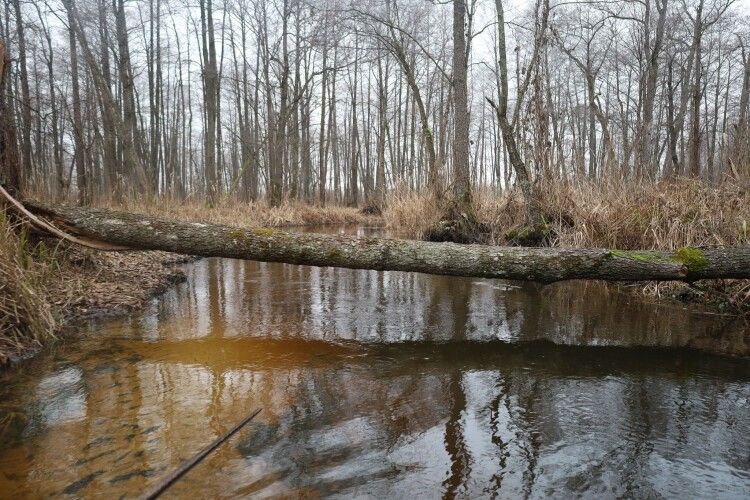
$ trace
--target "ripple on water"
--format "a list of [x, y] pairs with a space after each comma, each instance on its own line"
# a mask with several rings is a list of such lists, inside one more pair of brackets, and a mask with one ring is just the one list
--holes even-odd
[[90, 323], [79, 339], [33, 360], [0, 388], [0, 490], [10, 496], [136, 496], [257, 407], [263, 410], [247, 427], [173, 487], [176, 496], [224, 496], [523, 497], [744, 497], [750, 490], [750, 361], [713, 356], [679, 348], [715, 348], [726, 354], [748, 354], [748, 331], [724, 319], [641, 303], [598, 284], [545, 285], [205, 259], [188, 267], [189, 279], [131, 317]]

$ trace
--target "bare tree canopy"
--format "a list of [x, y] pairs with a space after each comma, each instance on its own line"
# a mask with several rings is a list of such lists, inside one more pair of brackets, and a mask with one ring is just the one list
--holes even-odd
[[482, 185], [501, 190], [518, 185], [529, 202], [529, 223], [535, 221], [533, 184], [540, 179], [566, 181], [574, 179], [657, 181], [683, 175], [718, 182], [730, 177], [745, 183], [750, 175], [749, 89], [750, 85], [750, 26], [742, 4], [731, 0], [573, 2], [534, 0], [518, 10], [498, 1], [458, 0], [451, 2], [396, 1], [202, 0], [195, 6], [172, 0], [96, 1], [50, 0], [40, 3], [7, 0], [0, 4], [0, 36], [7, 50], [8, 67], [3, 95], [16, 127], [21, 181], [29, 191], [86, 204], [96, 200], [129, 197], [203, 198], [211, 206], [231, 197], [243, 201], [267, 197], [274, 204], [290, 199], [358, 205], [382, 203], [383, 193], [396, 187], [456, 196]]

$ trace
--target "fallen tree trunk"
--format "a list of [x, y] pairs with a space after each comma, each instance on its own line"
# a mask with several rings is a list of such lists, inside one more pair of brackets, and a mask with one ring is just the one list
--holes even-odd
[[58, 205], [51, 206], [32, 201], [25, 204], [30, 211], [76, 237], [134, 250], [161, 250], [175, 253], [316, 266], [418, 272], [431, 274], [553, 282], [574, 279], [594, 279], [616, 281], [655, 280], [674, 280], [691, 281], [710, 278], [750, 278], [750, 246], [722, 248], [684, 248], [674, 252], [616, 250], [503, 247], [375, 238], [292, 233], [275, 229], [246, 229], [199, 222], [183, 222], [109, 210]]

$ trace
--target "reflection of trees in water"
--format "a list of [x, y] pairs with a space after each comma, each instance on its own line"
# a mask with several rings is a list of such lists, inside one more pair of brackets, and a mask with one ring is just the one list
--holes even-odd
[[[361, 357], [314, 357], [293, 363], [272, 357], [256, 365], [219, 356], [197, 362], [194, 350], [164, 359], [163, 345], [130, 343], [124, 352], [111, 351], [104, 366], [100, 356], [75, 359], [86, 388], [86, 418], [50, 432], [26, 432], [38, 462], [57, 469], [58, 490], [77, 479], [83, 469], [64, 470], [59, 453], [90, 461], [84, 470], [104, 471], [91, 485], [115, 492], [143, 487], [143, 475], [112, 483], [113, 478], [138, 472], [152, 478], [174, 465], [253, 408], [263, 407], [262, 418], [244, 431], [238, 448], [229, 448], [193, 476], [193, 487], [222, 484], [236, 495], [278, 491], [346, 492], [369, 491], [385, 493], [427, 487], [430, 494], [463, 495], [536, 496], [550, 491], [604, 493], [604, 486], [621, 485], [623, 495], [661, 494], [663, 485], [694, 481], [666, 470], [664, 484], [652, 484], [655, 467], [664, 461], [719, 461], [746, 470], [750, 418], [737, 402], [750, 396], [750, 389], [737, 372], [701, 368], [703, 361], [680, 360], [680, 370], [663, 355], [627, 361], [621, 352], [562, 351], [557, 349], [491, 351], [475, 346], [435, 348], [399, 347]], [[239, 474], [234, 449], [247, 457], [244, 463], [250, 472]], [[428, 299], [444, 306], [450, 295], [438, 293]], [[104, 435], [114, 441], [84, 448]], [[127, 450], [131, 453], [119, 462], [113, 462]], [[558, 459], [569, 452], [568, 462]]]
[[[190, 318], [181, 335], [201, 336], [215, 328], [225, 329], [228, 336], [264, 336], [329, 340], [357, 340], [362, 342], [451, 341], [459, 334], [470, 340], [502, 340], [506, 341], [548, 339], [561, 344], [688, 346], [711, 348], [737, 354], [750, 354], [746, 325], [737, 320], [703, 316], [672, 306], [650, 304], [598, 282], [569, 282], [544, 286], [532, 283], [509, 283], [498, 280], [481, 280], [407, 273], [322, 268], [208, 258], [194, 267], [188, 283], [177, 289], [178, 300], [166, 300], [161, 307], [163, 318], [169, 320], [168, 310], [176, 311]], [[218, 315], [214, 321], [207, 318], [211, 310]], [[183, 300], [179, 297], [187, 293], [191, 300]]]
[[470, 457], [464, 437], [463, 418], [466, 407], [466, 398], [462, 384], [462, 372], [454, 372], [449, 375], [447, 384], [448, 418], [444, 433], [444, 444], [450, 460], [450, 465], [448, 476], [442, 483], [444, 489], [443, 498], [454, 498], [459, 491], [466, 488], [466, 482], [470, 473]]
[[240, 452], [248, 456], [250, 461], [259, 460], [267, 464], [266, 474], [256, 479], [259, 487], [281, 480], [288, 488], [301, 489], [314, 486], [319, 493], [331, 493], [342, 487], [352, 488], [378, 478], [395, 476], [401, 469], [386, 458], [390, 451], [437, 425], [445, 413], [440, 407], [442, 380], [436, 380], [434, 375], [422, 376], [395, 375], [387, 377], [378, 377], [360, 369], [328, 369], [305, 370], [295, 387], [287, 386], [288, 397], [296, 402], [295, 406], [264, 409], [274, 415], [268, 423], [254, 424], [239, 447]]
[[[534, 496], [552, 491], [603, 493], [605, 484], [621, 484], [624, 496], [659, 494], [661, 485], [650, 484], [655, 468], [665, 461], [713, 461], [747, 471], [750, 420], [741, 402], [750, 399], [746, 365], [679, 353], [566, 349], [542, 345], [507, 345], [466, 342], [508, 329], [511, 338], [533, 339], [545, 335], [561, 341], [606, 341], [635, 332], [637, 341], [652, 341], [664, 325], [693, 325], [688, 315], [663, 322], [655, 311], [621, 300], [619, 294], [600, 294], [595, 286], [565, 288], [528, 284], [507, 290], [494, 289], [486, 282], [411, 274], [312, 268], [208, 259], [197, 266], [195, 276], [155, 307], [153, 314], [121, 322], [124, 338], [144, 339], [123, 344], [125, 349], [82, 353], [85, 343], [67, 355], [67, 364], [81, 369], [87, 416], [80, 422], [67, 423], [63, 431], [48, 432], [42, 419], [32, 419], [22, 431], [37, 453], [35, 461], [49, 464], [71, 482], [80, 471], [62, 469], [58, 450], [89, 460], [91, 471], [105, 471], [94, 483], [114, 489], [143, 483], [142, 475], [110, 487], [112, 477], [143, 469], [159, 470], [173, 465], [257, 406], [264, 408], [260, 420], [250, 426], [239, 448], [254, 476], [238, 475], [230, 452], [218, 456], [214, 468], [194, 480], [210, 485], [225, 481], [239, 495], [279, 488], [353, 492], [370, 480], [375, 493], [429, 486], [435, 495], [489, 494], [503, 496]], [[353, 338], [375, 344], [359, 356], [298, 342], [298, 338]], [[115, 436], [108, 449], [134, 451], [115, 466], [114, 453], [94, 459], [98, 452], [82, 450], [102, 434]], [[672, 483], [695, 481], [670, 469]], [[135, 434], [118, 428], [156, 428], [149, 434]], [[405, 337], [438, 342], [398, 344]], [[676, 333], [674, 338], [681, 342], [691, 334]], [[606, 311], [587, 315], [588, 308]]]
[[[467, 406], [467, 400], [462, 381], [463, 372], [457, 368], [449, 372], [446, 387], [446, 397], [448, 409], [448, 419], [445, 425], [444, 438], [444, 445], [450, 461], [450, 467], [448, 476], [442, 483], [444, 489], [443, 498], [454, 498], [459, 491], [465, 490], [470, 470], [471, 457], [465, 440], [464, 419]], [[458, 288], [455, 292], [450, 294], [450, 299], [453, 323], [450, 330], [453, 334], [452, 340], [460, 342], [464, 340], [470, 327], [469, 320], [469, 304], [470, 292], [466, 289], [468, 282], [464, 281], [458, 284]], [[445, 292], [445, 287], [438, 289]]]

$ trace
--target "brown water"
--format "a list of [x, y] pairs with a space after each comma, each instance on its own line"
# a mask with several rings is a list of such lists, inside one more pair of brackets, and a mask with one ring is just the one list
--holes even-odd
[[[598, 284], [569, 283], [550, 286], [390, 272], [359, 271], [209, 259], [187, 266], [188, 280], [152, 303], [145, 311], [122, 319], [96, 321], [81, 327], [79, 338], [56, 347], [0, 378], [0, 498], [17, 498], [65, 495], [110, 498], [137, 496], [256, 408], [263, 408], [257, 418], [169, 490], [166, 497], [229, 497], [320, 496], [391, 498], [480, 497], [749, 497], [750, 493], [750, 336], [744, 323], [673, 307], [648, 304]], [[696, 351], [708, 348], [735, 358]]]

